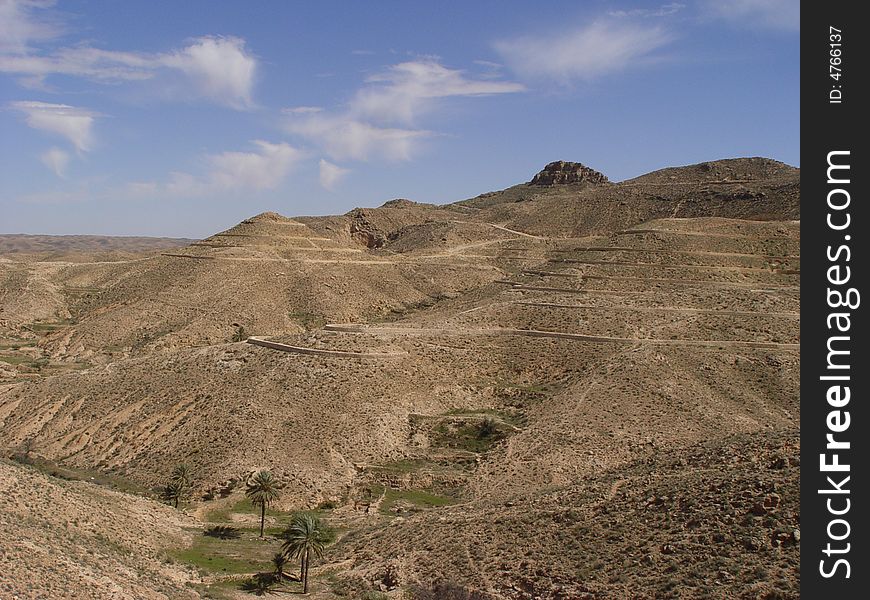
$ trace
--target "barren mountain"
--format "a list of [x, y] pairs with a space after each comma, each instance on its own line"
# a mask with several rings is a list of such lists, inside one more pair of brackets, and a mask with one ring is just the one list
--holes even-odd
[[[668, 169], [616, 184], [580, 163], [554, 162], [528, 183], [440, 207], [401, 200], [339, 216], [288, 218], [268, 212], [186, 247], [124, 260], [0, 259], [0, 378], [0, 440], [9, 451], [26, 447], [47, 461], [121, 477], [149, 488], [160, 485], [177, 462], [191, 465], [203, 511], [257, 468], [270, 468], [286, 484], [279, 510], [335, 506], [334, 522], [351, 533], [329, 554], [340, 576], [398, 594], [446, 577], [496, 598], [677, 597], [667, 573], [694, 568], [692, 588], [678, 597], [790, 597], [797, 594], [795, 529], [797, 468], [791, 468], [799, 422], [799, 170], [767, 159], [734, 159]], [[763, 568], [768, 572], [754, 588], [739, 565]], [[755, 515], [755, 500], [776, 493], [779, 499], [769, 511]], [[758, 474], [752, 456], [781, 466]], [[375, 514], [359, 511], [381, 493]]]

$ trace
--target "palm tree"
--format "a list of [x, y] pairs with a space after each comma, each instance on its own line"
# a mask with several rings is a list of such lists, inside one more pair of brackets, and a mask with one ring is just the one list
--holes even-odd
[[161, 491], [161, 498], [168, 502], [173, 502], [175, 508], [178, 508], [178, 504], [179, 500], [183, 495], [184, 490], [183, 485], [176, 481], [169, 481]]
[[274, 555], [272, 559], [272, 563], [274, 567], [273, 577], [278, 581], [283, 581], [286, 576], [284, 570], [289, 560], [287, 556], [282, 551]]
[[260, 536], [262, 539], [264, 532], [265, 512], [267, 507], [280, 497], [280, 492], [278, 488], [278, 483], [270, 471], [259, 471], [250, 478], [247, 483], [246, 495], [253, 505], [259, 505], [261, 510], [261, 517]]
[[303, 584], [303, 593], [308, 594], [308, 573], [311, 555], [322, 557], [324, 548], [329, 539], [328, 531], [318, 518], [310, 514], [302, 513], [294, 516], [289, 526], [281, 535], [285, 540], [282, 546], [282, 551], [290, 558], [301, 558], [301, 577]]
[[173, 470], [170, 477], [171, 480], [179, 482], [185, 487], [191, 486], [192, 480], [192, 474], [188, 465], [181, 463], [176, 466]]

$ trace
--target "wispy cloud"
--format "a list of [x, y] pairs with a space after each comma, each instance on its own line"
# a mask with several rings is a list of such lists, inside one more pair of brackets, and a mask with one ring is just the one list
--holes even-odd
[[474, 97], [516, 92], [526, 89], [519, 83], [469, 78], [463, 71], [445, 67], [432, 58], [399, 63], [366, 79], [363, 86], [353, 95], [347, 105], [341, 109], [329, 111], [316, 107], [300, 107], [285, 109], [284, 130], [293, 135], [299, 136], [316, 145], [334, 159], [364, 161], [376, 160], [399, 161], [410, 160], [419, 148], [421, 142], [437, 134], [432, 131], [415, 126], [420, 116], [438, 109], [437, 100], [460, 97]]
[[18, 54], [27, 52], [33, 42], [39, 42], [52, 39], [60, 35], [62, 30], [58, 23], [45, 18], [37, 19], [34, 13], [41, 9], [48, 8], [55, 4], [50, 0], [0, 0], [0, 53]]
[[299, 136], [318, 146], [336, 160], [345, 160], [368, 161], [372, 160], [403, 161], [410, 160], [420, 141], [433, 135], [431, 131], [388, 127], [381, 127], [355, 119], [346, 113], [335, 114], [313, 113], [289, 113], [284, 123], [284, 130], [290, 134]]
[[95, 114], [85, 109], [62, 104], [55, 104], [36, 101], [20, 101], [9, 104], [13, 108], [25, 114], [25, 120], [30, 127], [63, 137], [69, 140], [80, 153], [90, 150], [94, 142], [93, 129]]
[[608, 15], [619, 18], [628, 17], [663, 17], [675, 14], [685, 8], [685, 4], [677, 2], [671, 2], [655, 8], [642, 8], [615, 10], [609, 12]]
[[702, 7], [709, 16], [724, 19], [738, 25], [750, 28], [762, 27], [796, 32], [800, 30], [800, 2], [796, 0], [703, 0]]
[[662, 24], [645, 20], [641, 22], [612, 17], [597, 20], [581, 28], [559, 34], [528, 36], [499, 41], [494, 44], [495, 48], [513, 70], [521, 76], [530, 79], [550, 79], [564, 84], [578, 79], [588, 81], [646, 62], [652, 62], [655, 52], [671, 42], [672, 36]]
[[65, 177], [67, 167], [71, 156], [65, 151], [57, 147], [53, 147], [40, 156], [41, 161], [59, 177]]
[[350, 171], [350, 170], [338, 166], [323, 159], [319, 160], [319, 177], [321, 186], [328, 191], [332, 191], [340, 182]]
[[323, 111], [323, 107], [309, 106], [300, 106], [296, 107], [284, 108], [282, 112], [286, 114], [294, 114], [298, 115], [305, 114], [318, 113]]
[[277, 187], [284, 179], [293, 165], [304, 156], [303, 152], [285, 143], [272, 143], [256, 139], [253, 143], [258, 149], [253, 152], [226, 152], [208, 157], [212, 167], [209, 180], [220, 186], [232, 188], [268, 189]]
[[355, 115], [383, 122], [412, 123], [418, 114], [433, 109], [433, 100], [441, 98], [479, 96], [519, 92], [525, 89], [523, 85], [514, 82], [470, 79], [462, 71], [448, 68], [433, 60], [420, 60], [400, 63], [379, 74], [371, 76], [366, 80], [368, 85], [359, 90], [351, 102], [351, 110]]
[[191, 198], [234, 191], [274, 189], [284, 181], [294, 166], [306, 156], [304, 152], [286, 143], [274, 143], [261, 140], [253, 140], [254, 151], [229, 151], [204, 157], [208, 168], [204, 175], [196, 175], [184, 172], [172, 172], [166, 182], [134, 182], [127, 185], [125, 190], [131, 197], [152, 196], [161, 196], [175, 198]]
[[48, 87], [45, 80], [55, 74], [84, 78], [94, 82], [107, 83], [153, 80], [156, 88], [167, 88], [165, 77], [181, 76], [186, 85], [178, 86], [178, 95], [205, 98], [213, 102], [239, 109], [253, 107], [253, 93], [259, 60], [247, 50], [245, 41], [236, 37], [206, 36], [192, 39], [183, 47], [163, 53], [146, 53], [99, 49], [86, 44], [79, 44], [47, 50], [39, 47], [39, 43], [56, 38], [61, 30], [50, 18], [49, 12], [37, 10], [49, 7], [54, 3], [28, 0], [0, 0], [0, 72], [18, 75], [23, 86], [30, 88]]

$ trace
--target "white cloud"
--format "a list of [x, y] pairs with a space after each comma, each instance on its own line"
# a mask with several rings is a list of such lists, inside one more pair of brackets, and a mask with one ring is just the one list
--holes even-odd
[[167, 67], [178, 69], [190, 77], [198, 87], [202, 95], [237, 108], [244, 108], [252, 105], [252, 94], [257, 68], [257, 60], [246, 51], [244, 39], [236, 38], [205, 37], [198, 39], [192, 44], [180, 50], [158, 58], [158, 62]]
[[382, 122], [412, 123], [417, 114], [432, 108], [432, 99], [467, 96], [481, 96], [524, 91], [524, 86], [514, 82], [468, 79], [461, 70], [450, 69], [433, 60], [420, 60], [401, 63], [393, 66], [385, 72], [368, 78], [367, 86], [358, 91], [351, 103], [351, 112], [356, 115]]
[[304, 152], [286, 143], [273, 143], [261, 140], [251, 142], [257, 149], [251, 152], [229, 151], [204, 157], [209, 169], [205, 174], [199, 176], [184, 172], [172, 172], [165, 183], [151, 182], [133, 182], [126, 185], [125, 192], [127, 196], [135, 198], [150, 197], [191, 198], [237, 191], [273, 189], [279, 186], [286, 178], [292, 168], [305, 157]]
[[25, 119], [28, 125], [34, 128], [67, 138], [79, 152], [88, 151], [93, 145], [93, 134], [92, 129], [95, 117], [94, 113], [83, 109], [61, 104], [55, 104], [33, 101], [20, 101], [11, 103], [12, 108], [22, 111], [26, 115]]
[[293, 165], [303, 157], [302, 152], [286, 143], [272, 143], [260, 140], [252, 142], [259, 148], [257, 152], [225, 152], [208, 158], [213, 168], [209, 178], [213, 184], [226, 188], [238, 188], [269, 189], [277, 187], [284, 179]]
[[590, 80], [652, 59], [653, 53], [669, 43], [673, 37], [659, 24], [639, 23], [618, 19], [605, 19], [596, 21], [580, 29], [560, 34], [521, 37], [513, 40], [503, 40], [496, 43], [495, 48], [514, 71], [527, 78], [545, 78], [567, 83], [573, 80]]
[[791, 31], [800, 31], [800, 2], [796, 0], [705, 0], [703, 7], [709, 15], [727, 20], [748, 27], [763, 27]]
[[375, 126], [369, 123], [357, 120], [346, 114], [329, 115], [313, 114], [297, 116], [291, 115], [285, 122], [285, 130], [289, 133], [300, 136], [316, 144], [336, 160], [350, 160], [367, 161], [375, 159], [381, 159], [389, 161], [405, 161], [411, 159], [419, 141], [432, 135], [430, 131]]
[[61, 148], [53, 147], [40, 156], [41, 161], [55, 173], [59, 177], [64, 177], [71, 156]]
[[324, 189], [331, 191], [334, 190], [335, 186], [351, 171], [349, 170], [338, 166], [323, 159], [319, 160], [319, 177], [321, 185]]
[[31, 43], [53, 39], [61, 33], [61, 28], [56, 24], [45, 19], [41, 20], [35, 19], [33, 14], [38, 9], [48, 8], [53, 5], [54, 1], [22, 0], [0, 0], [0, 53], [8, 53], [17, 54], [27, 52]]
[[239, 109], [251, 107], [258, 65], [257, 59], [247, 51], [244, 40], [239, 38], [207, 36], [193, 39], [186, 47], [166, 53], [152, 54], [98, 49], [86, 45], [63, 48], [47, 53], [25, 49], [19, 52], [0, 51], [0, 72], [21, 75], [24, 84], [30, 87], [41, 85], [44, 79], [53, 75], [64, 75], [84, 78], [101, 83], [154, 80], [154, 88], [168, 89], [166, 78], [172, 75], [182, 75], [184, 83], [177, 95], [203, 97], [217, 103]]

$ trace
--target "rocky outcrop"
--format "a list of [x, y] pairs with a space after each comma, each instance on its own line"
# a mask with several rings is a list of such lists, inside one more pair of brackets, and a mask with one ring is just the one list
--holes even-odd
[[608, 178], [603, 174], [580, 163], [563, 161], [556, 161], [550, 163], [541, 171], [534, 176], [528, 185], [539, 185], [544, 186], [577, 183], [586, 183], [599, 184], [609, 182]]
[[424, 206], [419, 203], [408, 199], [401, 198], [397, 198], [388, 201], [383, 204], [380, 208], [411, 208], [413, 207]]
[[368, 248], [375, 249], [383, 247], [386, 242], [386, 238], [382, 232], [368, 220], [365, 210], [357, 208], [346, 214], [352, 219], [349, 231], [352, 238]]

